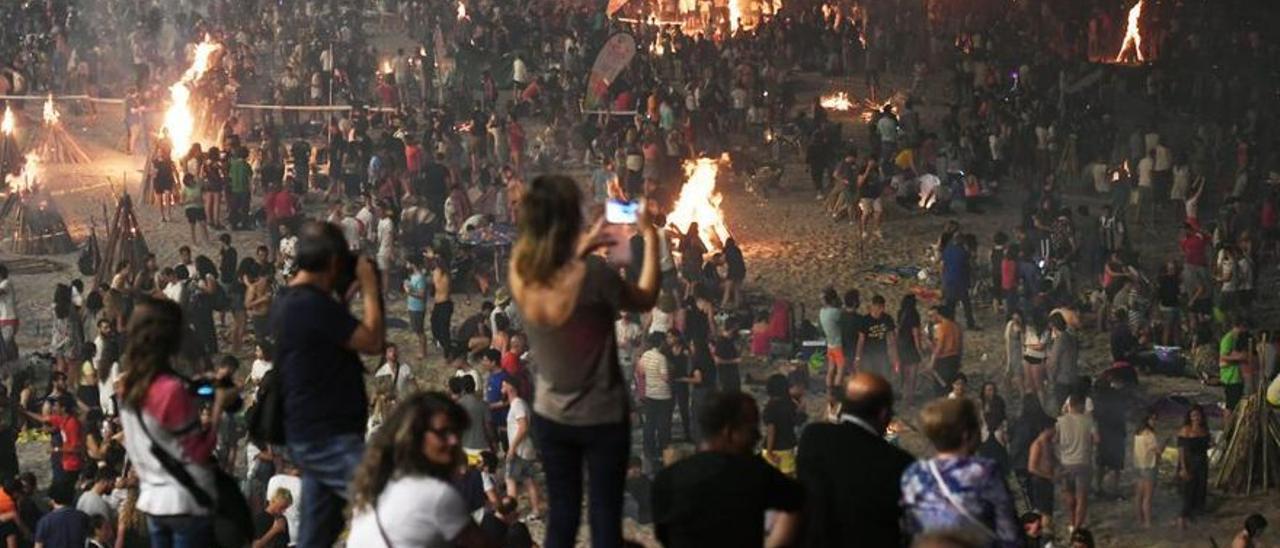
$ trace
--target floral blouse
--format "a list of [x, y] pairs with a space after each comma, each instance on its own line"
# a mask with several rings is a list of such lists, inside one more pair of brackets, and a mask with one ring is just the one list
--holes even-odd
[[[1021, 529], [1015, 517], [1012, 499], [997, 466], [993, 461], [980, 457], [969, 457], [922, 460], [914, 463], [905, 470], [901, 479], [902, 503], [907, 515], [909, 531], [914, 534], [944, 530], [963, 529], [984, 531], [988, 537], [995, 534], [988, 546], [1013, 548], [1022, 546]], [[937, 477], [941, 477], [950, 493], [950, 500], [938, 483]], [[930, 469], [930, 463], [936, 464], [937, 476]], [[956, 504], [963, 505], [965, 513], [957, 509]]]

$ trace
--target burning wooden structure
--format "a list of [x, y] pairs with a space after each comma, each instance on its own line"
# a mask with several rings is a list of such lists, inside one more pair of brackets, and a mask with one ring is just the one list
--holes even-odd
[[56, 110], [51, 95], [45, 101], [43, 109], [43, 122], [40, 134], [38, 135], [32, 150], [39, 155], [41, 161], [53, 164], [79, 164], [88, 163], [93, 160], [60, 122], [60, 113]]
[[18, 254], [60, 254], [75, 251], [75, 246], [63, 218], [50, 196], [42, 192], [38, 181], [40, 158], [34, 152], [28, 153], [19, 175], [6, 177], [8, 191], [0, 207], [0, 224], [3, 228], [4, 234], [9, 235], [9, 250]]

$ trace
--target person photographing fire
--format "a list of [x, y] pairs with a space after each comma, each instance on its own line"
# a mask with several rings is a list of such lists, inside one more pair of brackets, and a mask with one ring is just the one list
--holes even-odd
[[630, 439], [628, 399], [615, 336], [615, 321], [620, 311], [642, 312], [654, 307], [659, 291], [658, 233], [651, 203], [636, 204], [632, 221], [644, 240], [641, 271], [634, 285], [594, 252], [607, 246], [629, 245], [601, 220], [585, 233], [580, 190], [574, 180], [561, 176], [543, 176], [533, 180], [520, 204], [519, 238], [514, 246], [509, 275], [513, 297], [519, 306], [537, 367], [532, 422], [535, 445], [543, 461], [549, 507], [545, 547], [562, 548], [574, 546], [581, 518], [584, 464], [589, 470], [590, 535], [594, 547], [610, 547], [622, 545], [622, 508]]
[[[295, 538], [298, 546], [333, 546], [344, 525], [343, 513], [352, 474], [363, 456], [368, 404], [364, 380], [364, 368], [358, 354], [378, 355], [385, 345], [385, 326], [379, 273], [371, 258], [352, 255], [339, 227], [328, 223], [310, 223], [301, 228], [296, 248], [297, 273], [273, 304], [271, 319], [277, 350], [275, 365], [282, 373], [285, 442], [293, 461], [300, 467], [302, 480], [300, 528]], [[362, 298], [363, 315], [358, 319], [352, 315], [344, 297], [357, 287]]]

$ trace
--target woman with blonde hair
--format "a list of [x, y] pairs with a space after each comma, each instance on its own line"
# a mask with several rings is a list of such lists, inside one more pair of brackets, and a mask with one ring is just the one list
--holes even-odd
[[588, 471], [591, 538], [594, 546], [620, 546], [623, 497], [630, 442], [628, 399], [615, 336], [615, 321], [621, 311], [642, 312], [654, 307], [659, 289], [658, 233], [648, 206], [642, 207], [635, 225], [644, 241], [641, 273], [633, 285], [593, 252], [613, 243], [601, 219], [585, 234], [581, 192], [573, 179], [560, 176], [542, 176], [531, 182], [520, 206], [518, 239], [514, 247], [509, 276], [513, 296], [521, 311], [533, 354], [537, 357], [533, 418], [534, 440], [542, 458], [550, 504], [545, 545], [551, 548], [574, 546], [581, 517], [584, 464]]
[[446, 546], [485, 547], [492, 545], [472, 519], [461, 496], [450, 483], [451, 476], [465, 460], [460, 443], [460, 434], [469, 426], [466, 411], [443, 394], [432, 392], [419, 392], [408, 398], [393, 410], [385, 423], [374, 434], [352, 481], [352, 518], [346, 546], [366, 548], [442, 547]]

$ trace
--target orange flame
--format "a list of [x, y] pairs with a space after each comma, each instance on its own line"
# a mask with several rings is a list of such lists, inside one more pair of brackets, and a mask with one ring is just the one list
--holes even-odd
[[[730, 236], [720, 205], [724, 197], [716, 189], [720, 160], [709, 158], [700, 158], [684, 162], [686, 179], [674, 208], [668, 216], [668, 223], [682, 232], [688, 231], [692, 223], [698, 223], [700, 237], [708, 249], [719, 248]], [[728, 155], [721, 157], [727, 161]]]
[[197, 81], [209, 68], [211, 55], [222, 47], [212, 41], [207, 35], [202, 43], [197, 45], [191, 66], [185, 71], [180, 80], [170, 87], [171, 103], [165, 113], [163, 127], [171, 142], [171, 157], [176, 160], [185, 155], [196, 140], [195, 133], [195, 117], [189, 104], [192, 89]]
[[469, 19], [465, 3], [459, 0], [457, 4], [456, 15], [457, 20], [461, 21]]
[[51, 94], [49, 94], [43, 106], [43, 119], [45, 123], [50, 125], [57, 124], [60, 118], [60, 114], [55, 108]]
[[1126, 62], [1126, 53], [1132, 51], [1137, 62], [1142, 62], [1146, 60], [1142, 49], [1142, 38], [1139, 26], [1139, 21], [1141, 17], [1144, 0], [1140, 0], [1128, 11], [1126, 33], [1120, 50], [1116, 56], [1114, 62], [1119, 63]]
[[9, 106], [6, 105], [2, 121], [0, 121], [0, 133], [7, 135], [12, 135], [16, 126], [15, 118]]
[[9, 187], [10, 192], [24, 192], [28, 191], [38, 182], [40, 173], [40, 157], [34, 150], [25, 154], [25, 162], [19, 174], [15, 175], [6, 175], [5, 180]]
[[730, 20], [730, 26], [731, 32], [737, 32], [739, 28], [741, 19], [743, 15], [740, 0], [728, 0], [728, 8]]
[[846, 92], [836, 92], [838, 93], [827, 94], [820, 97], [820, 104], [822, 108], [827, 109], [841, 111], [847, 111], [853, 108], [853, 103]]

